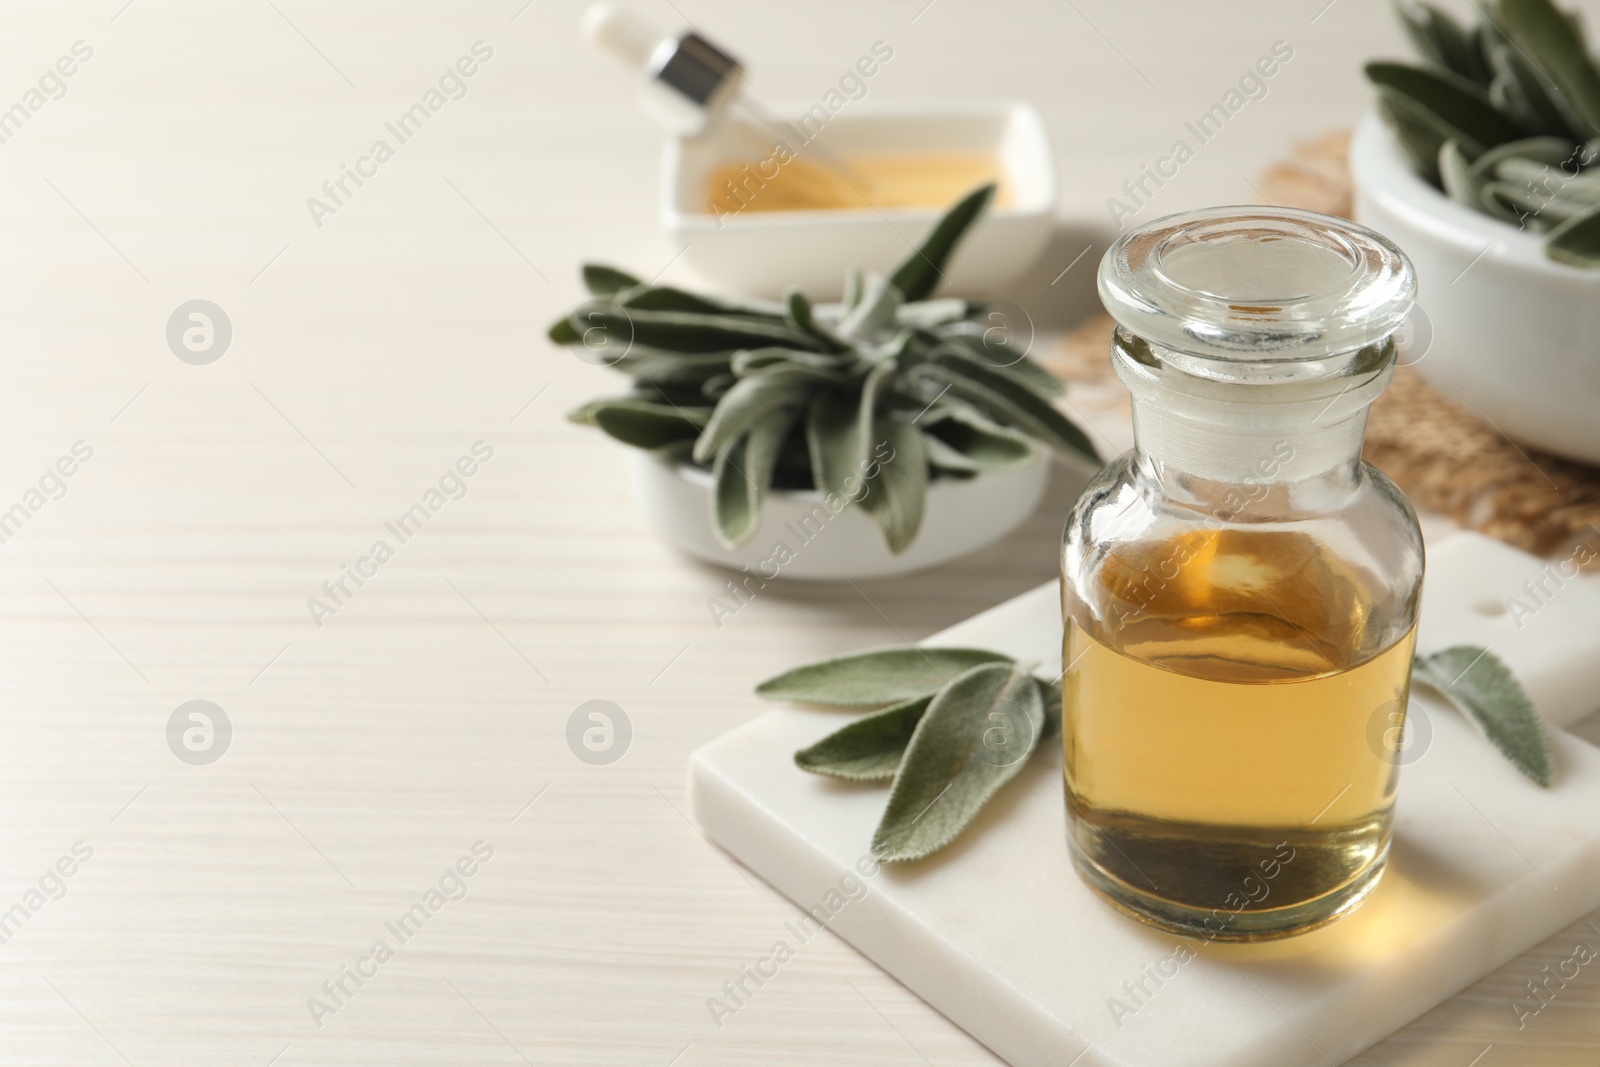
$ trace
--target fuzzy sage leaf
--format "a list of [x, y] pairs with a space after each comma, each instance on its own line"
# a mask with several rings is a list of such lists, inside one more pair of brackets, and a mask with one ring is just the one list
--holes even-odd
[[1415, 657], [1412, 680], [1428, 686], [1449, 700], [1482, 729], [1490, 741], [1527, 777], [1547, 788], [1554, 779], [1554, 761], [1545, 727], [1521, 686], [1505, 664], [1485, 649], [1468, 646], [1452, 646], [1434, 654]]
[[1010, 658], [1000, 653], [980, 649], [905, 646], [857, 653], [804, 665], [778, 675], [756, 686], [756, 693], [765, 699], [854, 708], [878, 707], [933, 693], [953, 679], [977, 665], [1011, 662]]
[[857, 781], [875, 781], [893, 778], [917, 725], [933, 698], [931, 693], [909, 699], [858, 719], [815, 743], [795, 753], [795, 762], [801, 769], [828, 776]]
[[1595, 268], [1600, 266], [1600, 206], [1585, 214], [1568, 220], [1551, 230], [1545, 252], [1551, 259], [1574, 266]]
[[791, 409], [764, 420], [718, 455], [713, 465], [715, 526], [720, 540], [730, 548], [747, 542], [759, 528], [761, 501], [766, 487], [770, 482], [784, 441], [795, 421], [797, 413]]
[[921, 244], [896, 270], [889, 280], [908, 302], [920, 301], [929, 297], [943, 276], [943, 270], [955, 248], [968, 229], [989, 205], [998, 189], [993, 182], [979, 188], [959, 202], [943, 217]]
[[938, 692], [919, 721], [897, 771], [886, 808], [872, 841], [873, 852], [886, 862], [917, 860], [943, 847], [960, 834], [999, 788], [1017, 774], [1045, 731], [1044, 706], [1036, 678], [1003, 662], [973, 667]]

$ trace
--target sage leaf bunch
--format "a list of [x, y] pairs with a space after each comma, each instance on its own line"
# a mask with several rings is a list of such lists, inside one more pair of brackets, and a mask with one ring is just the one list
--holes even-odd
[[899, 647], [848, 655], [801, 666], [761, 683], [755, 692], [766, 698], [856, 711], [875, 709], [794, 754], [796, 765], [809, 772], [856, 782], [891, 782], [888, 803], [872, 840], [873, 853], [888, 862], [920, 860], [957, 838], [995, 793], [1017, 774], [1040, 745], [1060, 733], [1061, 685], [1035, 677], [1029, 668], [1000, 653], [977, 648]]
[[[871, 841], [872, 852], [885, 862], [909, 862], [927, 857], [954, 841], [1035, 752], [1061, 734], [1063, 683], [1035, 677], [1030, 667], [998, 652], [978, 648], [902, 646], [840, 656], [796, 667], [758, 684], [755, 692], [764, 698], [865, 714], [793, 754], [797, 767], [811, 773], [859, 783], [890, 782], [889, 798]], [[1544, 787], [1554, 780], [1554, 762], [1546, 729], [1512, 672], [1486, 648], [1455, 646], [1413, 659], [1412, 683], [1433, 688], [1463, 712], [1520, 772]]]
[[1550, 259], [1582, 268], [1600, 268], [1600, 124], [1600, 62], [1587, 51], [1578, 18], [1546, 0], [1487, 0], [1478, 7], [1482, 19], [1469, 29], [1432, 4], [1399, 0], [1397, 8], [1403, 27], [1423, 62], [1419, 65], [1385, 61], [1368, 62], [1364, 73], [1376, 89], [1378, 110], [1392, 130], [1416, 172], [1463, 205], [1521, 228], [1547, 235], [1545, 249]]
[[851, 272], [841, 306], [818, 307], [796, 290], [780, 302], [705, 295], [648, 283], [611, 266], [586, 265], [582, 277], [592, 298], [551, 325], [549, 338], [632, 379], [629, 394], [590, 401], [567, 416], [623, 443], [710, 471], [714, 485], [712, 522], [721, 542], [732, 548], [755, 536], [767, 492], [819, 490], [835, 510], [853, 501], [876, 523], [892, 553], [904, 552], [921, 530], [927, 487], [938, 479], [965, 480], [1034, 463], [1044, 450], [1100, 463], [1090, 440], [1056, 406], [1064, 385], [1011, 341], [990, 304], [934, 296], [947, 262], [996, 194], [991, 183], [957, 201], [916, 249], [888, 275]]

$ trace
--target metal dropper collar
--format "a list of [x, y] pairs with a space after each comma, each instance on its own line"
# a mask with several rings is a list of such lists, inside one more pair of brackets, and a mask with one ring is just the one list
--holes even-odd
[[743, 70], [742, 63], [694, 32], [669, 33], [633, 11], [611, 2], [592, 3], [584, 12], [583, 33], [590, 42], [631, 69], [642, 74], [650, 91], [648, 98], [658, 116], [683, 133], [693, 135], [704, 130], [715, 114], [738, 94]]

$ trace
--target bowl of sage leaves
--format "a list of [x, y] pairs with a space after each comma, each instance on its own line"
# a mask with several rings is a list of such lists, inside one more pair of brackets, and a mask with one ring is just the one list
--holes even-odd
[[1356, 218], [1393, 239], [1413, 261], [1419, 280], [1419, 310], [1413, 317], [1414, 345], [1407, 358], [1448, 400], [1517, 442], [1580, 461], [1600, 464], [1600, 425], [1592, 416], [1600, 402], [1600, 353], [1595, 340], [1600, 304], [1600, 61], [1590, 52], [1579, 17], [1548, 0], [1484, 0], [1470, 25], [1427, 3], [1401, 1], [1395, 8], [1416, 58], [1368, 62], [1364, 72], [1374, 91], [1374, 111], [1362, 123], [1350, 148]]
[[890, 274], [850, 272], [842, 304], [816, 305], [796, 289], [779, 302], [698, 293], [645, 281], [610, 266], [586, 265], [582, 273], [591, 298], [552, 324], [549, 339], [632, 379], [629, 392], [584, 403], [568, 417], [632, 448], [635, 495], [664, 538], [690, 555], [746, 572], [746, 586], [779, 578], [844, 579], [904, 573], [948, 561], [1003, 536], [1033, 512], [1045, 489], [1052, 454], [1096, 467], [1101, 462], [1087, 436], [1057, 407], [1065, 386], [1017, 344], [991, 304], [933, 295], [962, 238], [994, 198], [995, 186], [985, 185], [958, 201]]

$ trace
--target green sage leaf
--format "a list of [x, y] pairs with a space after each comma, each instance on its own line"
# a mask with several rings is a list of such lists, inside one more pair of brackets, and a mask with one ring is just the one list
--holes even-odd
[[1484, 194], [1486, 182], [1468, 161], [1455, 140], [1448, 140], [1440, 148], [1437, 165], [1444, 191], [1450, 198], [1467, 207], [1477, 211], [1487, 211], [1492, 204], [1498, 209], [1498, 204]]
[[[1035, 460], [1036, 452], [1030, 440], [1023, 435], [1002, 428], [974, 411], [955, 405], [935, 406], [921, 421], [927, 438], [953, 450], [970, 464], [970, 468], [957, 465], [956, 469], [991, 470], [1006, 470], [1027, 466]], [[930, 448], [930, 460], [935, 458]]]
[[997, 188], [994, 183], [989, 183], [972, 192], [954, 205], [940, 220], [916, 250], [900, 264], [890, 278], [890, 284], [902, 294], [906, 302], [917, 302], [927, 298], [943, 278], [943, 270], [954, 250], [969, 229], [994, 198]]
[[914, 731], [932, 699], [932, 694], [924, 694], [862, 717], [813, 744], [796, 752], [794, 758], [798, 767], [811, 772], [854, 781], [886, 780], [893, 777]]
[[960, 322], [970, 314], [971, 306], [962, 298], [944, 298], [903, 304], [895, 311], [895, 322], [900, 325], [932, 330], [937, 327]]
[[875, 337], [894, 324], [896, 312], [903, 300], [902, 294], [883, 276], [873, 273], [867, 275], [858, 300], [839, 322], [837, 334], [847, 342], [863, 342]]
[[849, 708], [879, 707], [929, 695], [975, 666], [994, 663], [1011, 663], [1010, 657], [992, 651], [972, 648], [905, 646], [857, 653], [806, 664], [781, 673], [759, 684], [754, 691], [764, 699]]
[[791, 290], [787, 297], [786, 322], [792, 329], [815, 338], [827, 351], [836, 352], [843, 351], [847, 346], [837, 337], [817, 322], [810, 302], [805, 295], [797, 290]]
[[1550, 786], [1554, 777], [1554, 761], [1546, 728], [1517, 680], [1504, 663], [1485, 649], [1469, 646], [1452, 646], [1434, 654], [1414, 658], [1413, 680], [1429, 686], [1465, 713], [1523, 774], [1543, 786]]
[[547, 336], [552, 342], [562, 345], [573, 345], [581, 343], [582, 335], [572, 324], [568, 318], [563, 318], [553, 323], [547, 330]]
[[1489, 37], [1489, 61], [1495, 74], [1488, 87], [1489, 100], [1501, 111], [1509, 115], [1525, 133], [1566, 136], [1582, 129], [1583, 124], [1571, 107], [1509, 40], [1492, 33]]
[[710, 415], [709, 409], [684, 407], [634, 398], [615, 398], [594, 401], [569, 414], [569, 420], [595, 426], [615, 439], [631, 446], [646, 449], [657, 449], [677, 442], [693, 440], [698, 437]]
[[611, 368], [628, 375], [641, 385], [670, 384], [698, 384], [730, 370], [733, 352], [684, 353], [653, 349], [635, 345], [621, 358], [610, 364]]
[[870, 479], [868, 491], [861, 499], [860, 504], [879, 527], [892, 554], [899, 554], [907, 549], [915, 539], [923, 519], [928, 479], [928, 461], [922, 433], [915, 425], [879, 414], [873, 420], [868, 440], [871, 450], [867, 471], [876, 466], [876, 476]]
[[861, 451], [858, 429], [858, 399], [839, 392], [822, 390], [813, 395], [807, 412], [805, 430], [814, 485], [822, 493], [835, 495], [846, 500], [858, 500], [866, 490], [863, 470], [857, 461]]
[[769, 485], [784, 441], [795, 421], [797, 410], [790, 408], [759, 422], [747, 433], [718, 454], [713, 464], [715, 526], [719, 539], [730, 549], [748, 541], [758, 529], [763, 498]]
[[1537, 136], [1509, 142], [1493, 147], [1478, 157], [1470, 164], [1478, 176], [1487, 178], [1498, 176], [1495, 169], [1502, 163], [1511, 159], [1524, 159], [1548, 166], [1557, 167], [1567, 164], [1575, 165], [1581, 160], [1579, 145], [1565, 137], [1547, 136]]
[[998, 372], [979, 366], [975, 361], [937, 352], [928, 362], [915, 367], [915, 372], [950, 386], [950, 391], [959, 397], [974, 402], [1064, 454], [1076, 455], [1096, 463], [1100, 460], [1088, 437], [1047, 401]]
[[695, 445], [696, 462], [707, 463], [716, 452], [786, 405], [802, 406], [816, 382], [808, 371], [782, 371], [740, 379], [721, 397]]
[[1396, 2], [1395, 7], [1403, 27], [1416, 50], [1427, 60], [1481, 84], [1487, 84], [1489, 77], [1482, 59], [1467, 30], [1450, 16], [1430, 4]]
[[1545, 249], [1547, 256], [1555, 261], [1578, 267], [1592, 269], [1600, 268], [1600, 207], [1596, 207], [1585, 214], [1567, 221], [1551, 230]]
[[642, 284], [615, 294], [614, 299], [618, 304], [631, 310], [648, 311], [679, 311], [740, 318], [753, 318], [775, 324], [782, 324], [784, 319], [782, 306], [768, 301], [758, 301], [745, 298], [712, 297], [693, 293], [673, 287], [661, 287]]
[[598, 330], [606, 346], [614, 346], [620, 354], [634, 344], [680, 352], [707, 352], [778, 345], [793, 348], [817, 350], [821, 342], [786, 326], [750, 317], [675, 311], [655, 311], [626, 308], [616, 303], [592, 303], [578, 309], [568, 318], [576, 330], [592, 335]]
[[918, 860], [938, 850], [959, 835], [1000, 787], [1017, 774], [1045, 732], [1044, 711], [1038, 680], [1005, 664], [988, 664], [972, 668], [937, 692], [918, 724], [897, 770], [888, 803], [873, 839], [873, 852], [888, 863]]
[[642, 284], [639, 279], [613, 267], [597, 264], [584, 264], [581, 269], [583, 282], [590, 293], [599, 296], [607, 296]]
[[1053, 374], [1005, 341], [992, 336], [986, 331], [973, 331], [974, 323], [965, 323], [960, 329], [945, 331], [940, 336], [943, 344], [939, 346], [939, 351], [949, 351], [958, 356], [967, 358], [986, 369], [1007, 377], [1031, 390], [1048, 402], [1065, 395], [1065, 384]]
[[1557, 88], [1557, 96], [1569, 106], [1569, 119], [1575, 119], [1583, 125], [1576, 132], [1583, 140], [1600, 134], [1600, 73], [1585, 48], [1583, 37], [1568, 18], [1548, 0], [1501, 0], [1496, 7], [1500, 26], [1514, 42], [1521, 46], [1523, 55], [1538, 65], [1539, 69]]
[[857, 304], [861, 300], [863, 282], [861, 270], [852, 266], [847, 273], [841, 304], [843, 313], [848, 314]]
[[1388, 105], [1413, 122], [1420, 119], [1424, 127], [1430, 127], [1437, 139], [1422, 162], [1429, 173], [1433, 175], [1439, 144], [1452, 139], [1460, 143], [1464, 152], [1475, 157], [1488, 148], [1517, 137], [1518, 132], [1508, 119], [1493, 107], [1483, 89], [1464, 77], [1444, 70], [1383, 61], [1366, 64], [1365, 75], [1379, 90], [1380, 102]]

